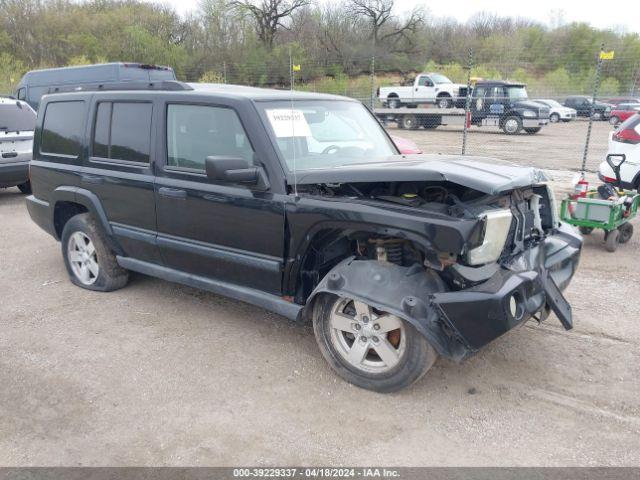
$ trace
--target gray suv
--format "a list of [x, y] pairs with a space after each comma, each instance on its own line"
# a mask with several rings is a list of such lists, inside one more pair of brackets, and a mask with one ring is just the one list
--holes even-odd
[[36, 122], [36, 112], [25, 102], [9, 98], [0, 98], [0, 188], [4, 188], [16, 186], [24, 193], [30, 193], [29, 172], [29, 162], [32, 157], [33, 136]]

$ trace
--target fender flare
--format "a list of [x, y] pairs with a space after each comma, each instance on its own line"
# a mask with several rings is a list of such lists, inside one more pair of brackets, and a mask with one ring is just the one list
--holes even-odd
[[88, 211], [96, 220], [103, 230], [112, 249], [118, 254], [123, 254], [122, 249], [116, 241], [105, 211], [99, 199], [93, 192], [79, 187], [63, 186], [56, 188], [52, 193], [50, 201], [51, 206], [52, 226], [54, 223], [55, 209], [55, 205], [60, 202], [69, 202], [76, 203], [85, 207]]
[[315, 299], [324, 292], [361, 301], [375, 308], [396, 315], [414, 326], [436, 350], [440, 355], [450, 359], [458, 360], [468, 356], [468, 348], [453, 336], [446, 333], [441, 324], [439, 311], [431, 303], [431, 296], [436, 293], [446, 292], [448, 289], [438, 274], [417, 264], [407, 267], [370, 260], [360, 260], [350, 257], [337, 264], [320, 282], [309, 297], [305, 309], [311, 310]]

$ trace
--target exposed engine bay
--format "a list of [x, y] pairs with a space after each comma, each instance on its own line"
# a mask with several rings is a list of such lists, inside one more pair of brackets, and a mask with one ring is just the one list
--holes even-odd
[[417, 264], [440, 272], [441, 276], [452, 290], [464, 289], [486, 280], [498, 270], [500, 264], [536, 245], [557, 225], [553, 195], [547, 186], [543, 184], [514, 190], [496, 195], [491, 195], [451, 182], [377, 182], [373, 183], [355, 183], [304, 185], [298, 192], [302, 195], [319, 196], [325, 199], [347, 199], [351, 202], [363, 202], [370, 205], [386, 204], [387, 208], [401, 212], [411, 212], [428, 224], [430, 218], [478, 220], [478, 231], [475, 239], [470, 239], [461, 251], [448, 251], [444, 249], [433, 251], [406, 238], [373, 234], [355, 230], [346, 236], [338, 236], [328, 244], [324, 243], [317, 257], [318, 262], [312, 269], [319, 278], [347, 254], [357, 258], [395, 264], [408, 267]]

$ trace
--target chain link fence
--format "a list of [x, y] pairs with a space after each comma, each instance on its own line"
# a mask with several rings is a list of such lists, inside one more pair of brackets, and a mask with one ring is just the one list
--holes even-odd
[[[403, 97], [424, 87], [415, 82], [421, 73], [437, 73], [460, 85], [460, 96], [451, 100], [453, 109], [439, 110], [435, 98], [416, 97], [415, 101], [403, 98], [397, 115], [379, 116], [392, 135], [413, 141], [423, 153], [485, 156], [558, 171], [595, 171], [606, 155], [608, 139], [616, 121], [615, 110], [618, 104], [633, 103], [640, 92], [640, 58], [635, 56], [610, 54], [606, 45], [600, 45], [589, 60], [553, 65], [539, 65], [503, 52], [490, 62], [477, 63], [471, 48], [467, 58], [462, 57], [445, 65], [426, 62], [424, 71], [375, 71], [376, 57], [369, 57], [369, 71], [348, 66], [367, 64], [367, 58], [332, 59], [319, 62], [298, 60], [294, 55], [281, 61], [234, 65], [223, 64], [205, 66], [206, 73], [197, 79], [188, 79], [284, 89], [291, 88], [292, 79], [296, 90], [335, 94], [357, 99], [378, 114], [391, 105], [386, 95], [397, 87]], [[531, 128], [514, 132], [505, 132], [504, 124], [510, 112]], [[499, 92], [500, 83], [481, 90], [488, 80], [498, 80], [525, 87], [520, 89]], [[540, 125], [521, 116], [527, 109], [536, 111], [535, 119], [541, 119]], [[421, 119], [416, 123], [403, 122], [399, 112]], [[446, 85], [436, 84], [434, 88], [447, 89]], [[450, 115], [440, 118], [444, 111]], [[535, 58], [535, 50], [528, 53]], [[479, 112], [480, 103], [485, 112]], [[529, 103], [540, 100], [544, 103]]]

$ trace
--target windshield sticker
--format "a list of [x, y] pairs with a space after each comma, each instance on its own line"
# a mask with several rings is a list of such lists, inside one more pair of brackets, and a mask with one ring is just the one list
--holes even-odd
[[294, 109], [268, 109], [266, 113], [277, 138], [300, 137], [311, 137], [311, 131], [302, 111]]

